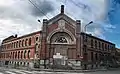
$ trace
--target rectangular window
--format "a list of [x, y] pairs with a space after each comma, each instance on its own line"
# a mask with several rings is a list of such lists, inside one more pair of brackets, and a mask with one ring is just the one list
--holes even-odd
[[102, 49], [104, 52], [104, 43], [102, 43]]
[[101, 43], [99, 41], [99, 49], [101, 49]]
[[97, 48], [97, 41], [95, 39], [95, 48]]
[[91, 39], [91, 48], [93, 48], [93, 39]]

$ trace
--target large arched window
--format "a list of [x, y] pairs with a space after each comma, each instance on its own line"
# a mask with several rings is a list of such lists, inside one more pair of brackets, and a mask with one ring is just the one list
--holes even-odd
[[60, 43], [67, 43], [67, 39], [63, 36], [58, 37], [55, 41], [55, 42]]
[[[74, 41], [74, 37], [70, 36], [68, 33], [62, 32], [56, 32], [58, 33], [54, 33], [50, 38], [50, 43], [55, 44], [53, 43], [58, 44], [69, 44], [74, 43], [75, 39]], [[48, 40], [49, 42], [49, 39]]]

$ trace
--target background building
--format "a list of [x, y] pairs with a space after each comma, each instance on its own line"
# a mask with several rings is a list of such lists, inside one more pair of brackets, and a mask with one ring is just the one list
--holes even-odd
[[2, 61], [3, 65], [13, 66], [34, 67], [54, 68], [62, 68], [83, 69], [87, 69], [100, 68], [100, 66], [106, 64], [113, 63], [113, 61], [111, 57], [115, 56], [115, 44], [93, 36], [88, 34], [84, 33], [81, 32], [81, 24], [80, 20], [76, 20], [76, 21], [64, 14], [64, 7], [62, 4], [61, 9], [61, 13], [57, 15], [49, 20], [45, 19], [43, 19], [43, 23], [42, 30], [37, 32], [36, 32], [26, 35], [19, 37], [16, 36], [18, 35], [12, 36], [11, 36], [3, 40], [2, 45], [1, 44], [2, 50], [0, 60]]

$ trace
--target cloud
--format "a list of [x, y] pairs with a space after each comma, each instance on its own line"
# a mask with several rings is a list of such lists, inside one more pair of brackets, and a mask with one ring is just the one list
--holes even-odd
[[[104, 25], [98, 22], [103, 22], [104, 19], [106, 19], [106, 15], [108, 11], [107, 10], [107, 0], [76, 0], [71, 0], [75, 2], [75, 3], [72, 2], [68, 0], [66, 0], [66, 2], [63, 0], [31, 0], [38, 8], [44, 12], [44, 14], [43, 14], [31, 4], [28, 0], [0, 0], [0, 30], [1, 28], [0, 34], [0, 38], [2, 39], [11, 35], [17, 33], [20, 35], [24, 35], [24, 34], [32, 32], [38, 30], [40, 30], [42, 24], [37, 22], [37, 19], [39, 19], [41, 20], [47, 16], [50, 18], [53, 17], [58, 14], [58, 10], [60, 13], [60, 5], [65, 3], [65, 14], [72, 17], [72, 18], [77, 20], [78, 19], [82, 20], [82, 29], [84, 28], [85, 24], [86, 24], [92, 20], [94, 23], [89, 26], [87, 31], [91, 31], [88, 33], [91, 33], [96, 36], [103, 38], [104, 38], [104, 29], [106, 29], [107, 31], [108, 28], [111, 29], [110, 27], [114, 27], [112, 26], [108, 26], [104, 24]], [[5, 2], [7, 1], [7, 3]]]
[[[68, 11], [72, 11], [70, 12], [66, 12], [69, 13], [70, 13], [72, 17], [73, 14], [74, 19], [81, 19], [82, 21], [82, 26], [81, 24], [82, 28], [82, 31], [84, 31], [84, 26], [90, 22], [90, 21], [94, 21], [94, 23], [90, 24], [87, 28], [87, 33], [91, 33], [95, 36], [102, 38], [106, 39], [105, 38], [104, 35], [104, 31], [103, 27], [105, 24], [103, 25], [99, 22], [103, 22], [106, 18], [106, 15], [108, 12], [107, 2], [108, 4], [107, 0], [83, 0], [85, 1], [81, 0], [77, 1], [75, 0], [71, 0], [75, 2], [75, 3], [68, 2], [67, 6], [68, 8], [69, 6]], [[74, 12], [73, 10], [74, 8]], [[78, 5], [75, 5], [76, 4]], [[75, 15], [76, 14], [78, 15]]]
[[[32, 5], [30, 7], [31, 8], [31, 11], [33, 15], [38, 17], [38, 16], [44, 16], [47, 15], [47, 13], [54, 11], [54, 7], [53, 7], [52, 2], [47, 0], [35, 0], [35, 1], [30, 0], [38, 7], [36, 8]], [[39, 8], [37, 9], [37, 8]], [[38, 10], [39, 9], [39, 10]]]
[[[41, 23], [38, 23], [37, 20], [38, 19], [44, 18], [44, 15], [40, 12], [27, 0], [0, 0], [0, 30], [1, 28], [0, 35], [0, 39], [3, 39], [7, 37], [16, 33], [16, 34], [23, 35], [27, 33], [30, 33], [34, 31], [40, 30], [41, 25], [42, 27]], [[54, 9], [52, 5], [53, 4], [52, 1], [46, 0], [45, 1], [39, 0], [40, 1], [36, 0], [31, 0], [34, 4], [36, 1], [38, 8], [42, 9], [45, 15], [49, 14], [50, 12], [54, 11]]]

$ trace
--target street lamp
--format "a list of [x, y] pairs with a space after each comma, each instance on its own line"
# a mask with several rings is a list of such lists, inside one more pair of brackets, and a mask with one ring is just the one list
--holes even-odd
[[[84, 28], [85, 32], [86, 33], [86, 27], [94, 22], [92, 21], [91, 21], [87, 24], [86, 24]], [[84, 47], [84, 52], [87, 58], [87, 54], [86, 49], [88, 48]], [[87, 45], [86, 43], [87, 37], [86, 39], [86, 34], [84, 36], [85, 36], [84, 39], [84, 44]], [[84, 65], [84, 69], [87, 69], [87, 65], [85, 63]], [[85, 59], [84, 61], [86, 61]], [[84, 58], [85, 58], [85, 57], [84, 56]]]
[[84, 28], [86, 34], [86, 29], [88, 28], [85, 28], [89, 25], [93, 23], [93, 21], [91, 21], [87, 24], [86, 24]]

